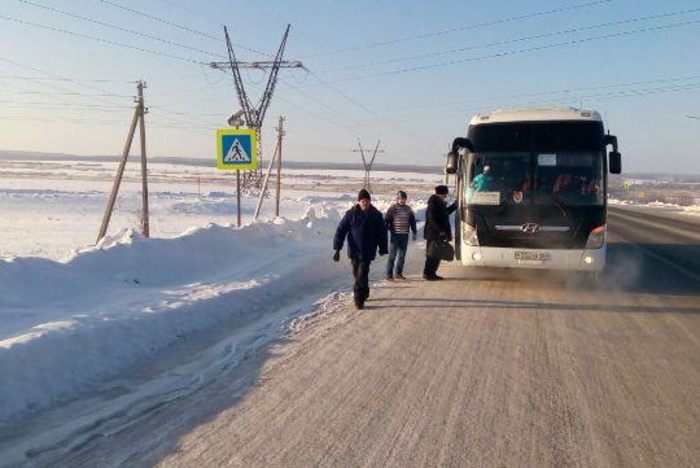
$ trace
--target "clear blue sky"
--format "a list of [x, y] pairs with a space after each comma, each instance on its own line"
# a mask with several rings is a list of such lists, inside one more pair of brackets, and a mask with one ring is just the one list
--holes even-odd
[[[228, 26], [239, 61], [270, 60], [276, 51], [287, 23], [292, 26], [284, 58], [301, 61], [310, 71], [283, 69], [265, 122], [263, 137], [268, 156], [274, 140], [277, 117], [286, 116], [285, 158], [303, 161], [359, 161], [358, 138], [370, 149], [381, 139], [380, 162], [440, 165], [451, 139], [465, 134], [467, 121], [474, 113], [509, 107], [565, 105], [597, 109], [620, 142], [625, 171], [700, 173], [697, 139], [700, 134], [700, 4], [699, 0], [501, 1], [497, 2], [433, 1], [219, 1], [193, 2], [182, 0], [0, 0], [0, 149], [85, 154], [121, 154], [132, 113], [136, 79], [146, 80], [148, 153], [155, 156], [215, 157], [215, 128], [226, 126], [226, 117], [239, 108], [231, 74], [210, 69], [206, 63], [227, 59], [222, 25]], [[257, 103], [267, 78], [263, 71], [242, 72], [252, 102]]]

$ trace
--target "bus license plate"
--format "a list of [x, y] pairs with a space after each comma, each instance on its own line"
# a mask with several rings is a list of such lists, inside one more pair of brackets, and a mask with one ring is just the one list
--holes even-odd
[[549, 260], [549, 252], [540, 252], [520, 251], [516, 251], [514, 254], [516, 260], [535, 261], [544, 261]]

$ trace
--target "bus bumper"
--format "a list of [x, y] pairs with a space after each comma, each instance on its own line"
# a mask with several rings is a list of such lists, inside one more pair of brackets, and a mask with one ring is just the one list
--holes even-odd
[[604, 270], [606, 259], [606, 248], [585, 250], [581, 249], [573, 250], [551, 249], [528, 249], [508, 248], [469, 246], [462, 244], [461, 249], [461, 261], [463, 265], [476, 267], [525, 268], [593, 272], [598, 272]]

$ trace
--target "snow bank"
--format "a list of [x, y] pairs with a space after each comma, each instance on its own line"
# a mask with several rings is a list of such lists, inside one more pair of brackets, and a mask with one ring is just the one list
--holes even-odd
[[202, 330], [248, 322], [273, 307], [281, 307], [289, 300], [348, 273], [330, 261], [331, 239], [341, 214], [331, 207], [319, 217], [313, 209], [297, 221], [282, 219], [253, 223], [238, 229], [231, 226], [210, 225], [190, 230], [172, 239], [145, 239], [131, 229], [59, 261], [36, 258], [16, 258], [0, 261], [0, 374], [0, 428], [28, 414], [97, 390], [108, 380], [136, 362]]

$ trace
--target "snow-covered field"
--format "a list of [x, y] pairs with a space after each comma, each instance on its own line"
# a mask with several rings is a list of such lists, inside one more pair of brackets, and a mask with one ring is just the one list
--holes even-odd
[[623, 200], [624, 201], [616, 200], [609, 200], [610, 204], [622, 206], [628, 206], [632, 207], [637, 206], [643, 206], [649, 208], [656, 208], [676, 211], [684, 214], [700, 216], [700, 205], [680, 206], [675, 204], [658, 202], [658, 201], [649, 203], [641, 204]]
[[[0, 460], [10, 462], [58, 443], [78, 444], [84, 428], [132, 414], [205, 385], [211, 377], [245, 357], [247, 353], [279, 337], [295, 318], [346, 301], [350, 283], [349, 265], [332, 263], [332, 236], [342, 213], [353, 204], [363, 176], [362, 171], [285, 171], [280, 218], [274, 218], [274, 199], [266, 199], [259, 220], [252, 220], [257, 198], [242, 198], [242, 227], [236, 228], [235, 175], [201, 167], [152, 164], [149, 168], [150, 239], [138, 234], [141, 199], [138, 163], [128, 167], [107, 237], [94, 246], [116, 171], [116, 164], [54, 161], [39, 168], [25, 161], [0, 161], [0, 314]], [[440, 174], [373, 173], [375, 205], [384, 212], [398, 189], [408, 190], [413, 208], [422, 209], [431, 190], [441, 179]], [[381, 278], [381, 268], [375, 268], [373, 279]]]

